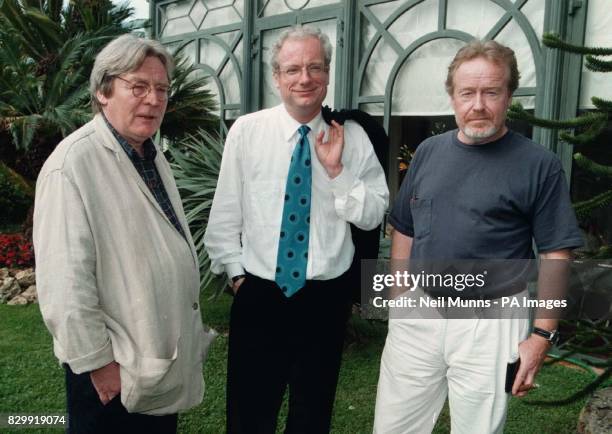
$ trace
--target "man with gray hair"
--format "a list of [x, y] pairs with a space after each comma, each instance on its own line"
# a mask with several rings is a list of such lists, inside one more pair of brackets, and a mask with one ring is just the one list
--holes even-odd
[[329, 431], [346, 325], [351, 305], [351, 288], [346, 282], [354, 251], [349, 224], [370, 230], [380, 224], [387, 205], [388, 191], [383, 171], [364, 130], [354, 122], [325, 124], [320, 113], [329, 81], [332, 48], [327, 37], [318, 30], [307, 26], [296, 26], [284, 32], [273, 47], [271, 64], [275, 83], [282, 101], [280, 105], [240, 117], [231, 128], [226, 140], [218, 183], [205, 236], [205, 243], [215, 273], [226, 272], [235, 295], [231, 311], [228, 362], [227, 403], [227, 432], [232, 433], [274, 433], [285, 390], [289, 388], [289, 410], [285, 432], [317, 434]]
[[[517, 63], [513, 50], [496, 42], [474, 40], [458, 51], [448, 70], [446, 85], [458, 128], [425, 140], [416, 151], [389, 218], [393, 228], [391, 258], [395, 263], [419, 262], [476, 260], [493, 262], [501, 259], [505, 268], [534, 258], [533, 244], [544, 261], [539, 268], [539, 293], [547, 286], [562, 283], [561, 275], [552, 281], [547, 275], [550, 268], [564, 269], [572, 249], [583, 243], [569, 198], [566, 180], [560, 160], [551, 152], [505, 126], [506, 112], [519, 82]], [[520, 308], [503, 318], [474, 315], [467, 318], [447, 318], [434, 309], [437, 316], [391, 319], [381, 362], [373, 432], [383, 434], [430, 433], [448, 395], [452, 433], [502, 433], [510, 394], [523, 397], [532, 388], [547, 351], [558, 337], [555, 317], [536, 317], [533, 328]], [[526, 272], [511, 284], [489, 285], [469, 296], [499, 306], [500, 297], [528, 297]], [[434, 289], [421, 288], [434, 298]], [[456, 297], [465, 293], [453, 292]]]
[[94, 119], [63, 140], [47, 160], [37, 181], [33, 232], [40, 306], [44, 320], [53, 337], [55, 354], [65, 368], [69, 433], [146, 432], [176, 433], [177, 412], [200, 404], [203, 395], [202, 361], [209, 337], [203, 330], [199, 305], [199, 277], [197, 257], [176, 186], [168, 163], [151, 138], [159, 128], [166, 109], [173, 64], [172, 56], [158, 42], [125, 35], [110, 42], [96, 57], [90, 80]]

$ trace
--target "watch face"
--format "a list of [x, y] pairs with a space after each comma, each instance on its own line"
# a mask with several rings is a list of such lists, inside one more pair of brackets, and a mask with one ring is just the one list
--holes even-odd
[[556, 345], [558, 343], [560, 336], [558, 330], [553, 330], [550, 335], [549, 340], [553, 345]]

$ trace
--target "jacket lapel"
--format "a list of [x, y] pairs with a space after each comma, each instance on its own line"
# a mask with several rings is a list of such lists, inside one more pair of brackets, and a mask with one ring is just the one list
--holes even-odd
[[[94, 119], [96, 130], [102, 138], [102, 145], [115, 153], [121, 169], [130, 176], [144, 195], [161, 216], [172, 228], [182, 238], [180, 234], [166, 215], [134, 166], [109, 129], [101, 114], [97, 114]], [[176, 186], [169, 167], [164, 157], [159, 148], [157, 148], [157, 155], [155, 159], [155, 163], [167, 193], [177, 216], [186, 236], [188, 244], [197, 267], [198, 265], [197, 254], [188, 227], [182, 206], [181, 200], [176, 190]]]
[[95, 118], [97, 131], [103, 139], [102, 144], [111, 150], [115, 153], [121, 169], [130, 176], [137, 185], [141, 191], [147, 198], [151, 204], [170, 225], [171, 223], [167, 218], [151, 192], [136, 169], [107, 126], [104, 120], [100, 114], [97, 114]]

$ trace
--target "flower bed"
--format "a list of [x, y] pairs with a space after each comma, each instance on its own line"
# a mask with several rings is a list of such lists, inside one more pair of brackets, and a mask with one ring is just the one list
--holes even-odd
[[17, 268], [33, 267], [34, 259], [32, 244], [21, 234], [0, 234], [0, 267]]

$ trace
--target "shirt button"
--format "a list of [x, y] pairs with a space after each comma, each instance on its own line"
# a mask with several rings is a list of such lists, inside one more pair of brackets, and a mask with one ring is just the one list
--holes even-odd
[[198, 303], [193, 303], [193, 310], [197, 310], [198, 308]]

